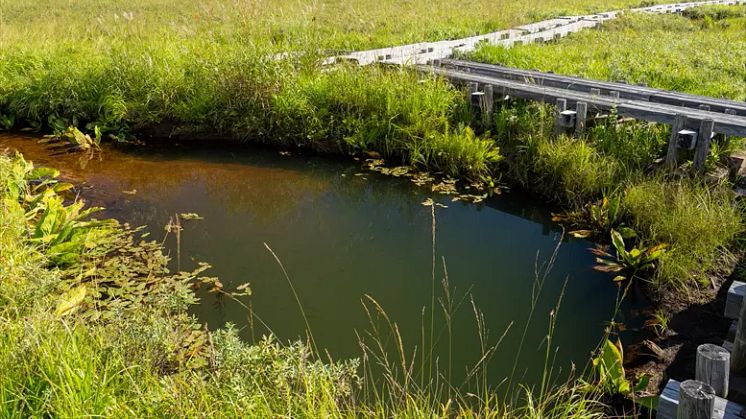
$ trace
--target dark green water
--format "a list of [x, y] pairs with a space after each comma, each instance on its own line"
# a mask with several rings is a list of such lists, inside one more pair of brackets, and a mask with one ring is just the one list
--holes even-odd
[[[561, 231], [551, 223], [549, 210], [540, 202], [533, 202], [515, 193], [508, 193], [478, 205], [453, 202], [445, 195], [434, 195], [406, 180], [361, 173], [358, 165], [314, 156], [280, 156], [278, 152], [243, 147], [215, 149], [179, 146], [166, 149], [146, 148], [127, 152], [105, 149], [102, 161], [92, 161], [81, 171], [76, 156], [53, 156], [32, 140], [0, 136], [0, 146], [20, 149], [35, 163], [60, 167], [64, 175], [85, 186], [80, 193], [93, 204], [106, 206], [108, 215], [135, 225], [148, 225], [153, 238], [163, 239], [165, 223], [176, 213], [199, 213], [205, 220], [183, 222], [180, 259], [182, 269], [194, 268], [196, 261], [207, 261], [228, 289], [250, 281], [254, 296], [246, 300], [281, 340], [305, 337], [305, 323], [282, 271], [264, 244], [270, 245], [287, 269], [306, 313], [317, 344], [336, 358], [360, 356], [357, 335], [370, 328], [362, 303], [366, 294], [376, 299], [398, 325], [409, 349], [420, 343], [424, 309], [428, 314], [432, 296], [431, 209], [421, 204], [429, 196], [449, 207], [436, 209], [437, 298], [443, 298], [440, 282], [444, 275], [441, 258], [445, 258], [452, 295], [459, 300], [468, 293], [484, 313], [493, 343], [510, 327], [491, 366], [491, 381], [496, 384], [510, 372], [529, 313], [535, 278], [535, 265], [545, 263], [559, 242]], [[526, 382], [533, 382], [542, 369], [550, 314], [567, 282], [553, 343], [557, 348], [555, 367], [567, 370], [571, 363], [585, 365], [613, 311], [616, 289], [609, 276], [594, 271], [588, 241], [570, 239], [561, 244], [556, 262], [545, 282], [520, 357], [518, 372]], [[193, 310], [196, 316], [214, 328], [232, 321], [248, 340], [268, 331], [255, 322], [252, 334], [245, 308], [201, 291], [202, 303]], [[480, 350], [469, 296], [453, 319], [453, 371], [457, 377], [478, 358]], [[441, 340], [436, 351], [443, 366], [448, 358], [442, 316], [437, 317], [436, 328]], [[173, 257], [177, 256], [174, 236], [165, 241]]]

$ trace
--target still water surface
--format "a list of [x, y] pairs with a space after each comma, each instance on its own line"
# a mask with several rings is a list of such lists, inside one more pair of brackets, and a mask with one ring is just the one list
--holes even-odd
[[[100, 161], [93, 159], [81, 170], [77, 155], [53, 154], [31, 137], [0, 136], [0, 147], [21, 150], [29, 160], [61, 169], [64, 176], [82, 186], [81, 194], [89, 203], [106, 207], [105, 214], [135, 225], [147, 225], [154, 238], [164, 238], [164, 226], [175, 213], [198, 213], [204, 220], [183, 222], [180, 255], [181, 269], [193, 268], [197, 261], [209, 262], [227, 289], [249, 281], [254, 295], [247, 301], [281, 340], [305, 337], [305, 323], [281, 269], [263, 244], [271, 247], [287, 269], [307, 315], [316, 343], [336, 358], [356, 357], [361, 353], [357, 337], [370, 327], [362, 303], [366, 294], [376, 299], [398, 325], [410, 348], [420, 341], [423, 308], [432, 302], [431, 208], [421, 205], [428, 196], [448, 207], [436, 209], [437, 284], [443, 279], [442, 257], [446, 264], [452, 295], [464, 302], [453, 321], [453, 371], [458, 376], [480, 356], [474, 318], [467, 292], [484, 313], [493, 342], [510, 327], [490, 370], [495, 385], [510, 372], [530, 310], [536, 263], [546, 263], [562, 236], [546, 205], [510, 192], [481, 204], [463, 204], [403, 180], [362, 172], [357, 164], [314, 156], [282, 156], [276, 151], [236, 146], [214, 147], [183, 146], [164, 148], [152, 146], [125, 151], [106, 147]], [[533, 382], [542, 369], [549, 316], [566, 282], [553, 344], [558, 347], [555, 366], [567, 370], [571, 362], [584, 366], [613, 310], [617, 290], [608, 276], [592, 270], [593, 260], [587, 241], [570, 239], [560, 245], [557, 260], [545, 283], [520, 356], [519, 373], [524, 381]], [[232, 321], [248, 340], [268, 332], [255, 321], [252, 334], [245, 308], [202, 291], [201, 302], [192, 313], [214, 328]], [[442, 333], [438, 352], [442, 365], [447, 360], [446, 335]], [[176, 263], [176, 242], [171, 236], [165, 243]], [[442, 316], [435, 326], [442, 332]], [[443, 296], [439, 285], [435, 297]]]

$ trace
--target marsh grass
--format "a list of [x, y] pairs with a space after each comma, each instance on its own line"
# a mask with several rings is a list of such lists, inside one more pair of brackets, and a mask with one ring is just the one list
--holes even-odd
[[717, 267], [717, 263], [730, 254], [729, 247], [743, 229], [742, 213], [734, 201], [733, 192], [726, 187], [706, 185], [697, 180], [676, 180], [648, 179], [627, 187], [623, 205], [630, 214], [632, 225], [650, 244], [665, 243], [669, 244], [669, 250], [661, 259], [654, 279], [656, 284], [662, 288], [674, 288], [683, 291], [692, 286], [709, 287], [710, 283], [707, 273]]

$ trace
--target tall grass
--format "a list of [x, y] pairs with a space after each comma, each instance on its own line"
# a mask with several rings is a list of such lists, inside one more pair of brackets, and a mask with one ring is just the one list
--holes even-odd
[[627, 189], [624, 201], [624, 205], [631, 217], [633, 227], [641, 233], [644, 238], [652, 243], [668, 243], [671, 249], [661, 258], [657, 272], [654, 278], [657, 285], [662, 288], [685, 290], [691, 286], [710, 287], [710, 282], [707, 275], [723, 257], [729, 254], [728, 250], [733, 241], [743, 230], [743, 223], [741, 211], [734, 201], [733, 193], [725, 187], [713, 187], [695, 180], [663, 181], [659, 179], [651, 179], [632, 185]]

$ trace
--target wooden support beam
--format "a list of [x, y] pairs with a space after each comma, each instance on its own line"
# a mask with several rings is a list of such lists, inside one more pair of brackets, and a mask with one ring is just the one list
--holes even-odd
[[614, 99], [618, 99], [620, 98], [620, 94], [619, 91], [610, 91], [609, 94], [610, 97]]
[[575, 135], [579, 137], [584, 133], [586, 127], [587, 113], [587, 107], [588, 109], [587, 103], [583, 102], [576, 102], [576, 109], [577, 115], [576, 113], [575, 130]]
[[554, 135], [557, 136], [564, 130], [563, 124], [563, 120], [564, 116], [562, 114], [567, 108], [567, 99], [556, 99], [555, 120]]
[[679, 405], [677, 411], [677, 419], [711, 419], [714, 413], [715, 397], [715, 392], [711, 385], [695, 380], [687, 380], [680, 383], [679, 398]]
[[684, 128], [686, 121], [686, 117], [680, 114], [675, 116], [674, 122], [671, 127], [671, 136], [669, 141], [667, 153], [665, 161], [666, 166], [670, 168], [675, 167], [677, 163], [678, 157], [678, 150], [677, 146], [678, 140], [678, 133]]
[[697, 350], [695, 379], [712, 386], [717, 396], [725, 398], [728, 394], [730, 367], [730, 353], [722, 347], [712, 344], [703, 344], [698, 346]]
[[698, 107], [698, 109], [706, 111], [710, 111], [710, 106], [706, 104], [700, 104]]
[[591, 88], [590, 90], [590, 94], [594, 96], [600, 96], [601, 92], [602, 91], [598, 88]]
[[696, 170], [703, 171], [706, 160], [710, 150], [711, 141], [713, 136], [714, 122], [712, 119], [706, 119], [701, 122], [698, 133], [698, 137], [694, 157], [693, 165]]
[[488, 117], [492, 115], [494, 107], [494, 86], [490, 84], [486, 84], [484, 88], [484, 95], [483, 100], [484, 102], [483, 107], [483, 111]]

